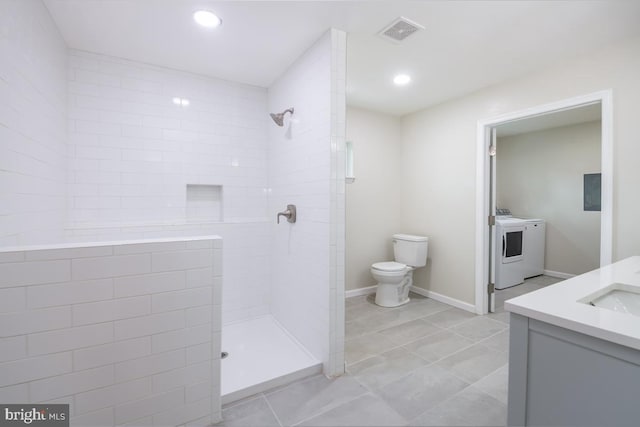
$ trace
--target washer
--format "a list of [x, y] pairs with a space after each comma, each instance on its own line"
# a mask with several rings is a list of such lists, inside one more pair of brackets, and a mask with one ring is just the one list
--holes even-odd
[[523, 258], [524, 279], [544, 274], [545, 240], [546, 227], [545, 220], [541, 219], [525, 219], [525, 228], [524, 239]]

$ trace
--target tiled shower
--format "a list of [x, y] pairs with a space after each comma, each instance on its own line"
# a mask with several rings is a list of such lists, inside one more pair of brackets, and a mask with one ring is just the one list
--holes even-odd
[[[343, 371], [344, 265], [344, 117], [345, 33], [330, 29], [269, 88], [256, 87], [89, 52], [68, 49], [43, 4], [38, 0], [3, 2], [0, 6], [0, 56], [0, 92], [3, 96], [0, 105], [0, 250], [34, 245], [217, 235], [223, 238], [223, 268], [222, 325], [229, 325], [263, 316], [271, 317], [320, 364], [327, 375], [337, 375]], [[275, 215], [289, 203], [298, 205], [298, 223], [275, 225]], [[277, 127], [267, 115], [294, 106], [296, 114], [285, 119], [285, 127]], [[16, 313], [13, 307], [2, 306], [1, 323]], [[0, 387], [0, 394], [5, 402], [12, 400], [10, 392]], [[0, 370], [18, 359], [0, 361]], [[11, 337], [1, 336], [3, 346]], [[25, 310], [33, 309], [27, 299]]]

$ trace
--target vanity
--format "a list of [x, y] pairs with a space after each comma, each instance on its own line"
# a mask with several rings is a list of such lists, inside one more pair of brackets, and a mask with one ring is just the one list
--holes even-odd
[[640, 255], [624, 260], [505, 302], [505, 308], [510, 314], [508, 426], [640, 426]]

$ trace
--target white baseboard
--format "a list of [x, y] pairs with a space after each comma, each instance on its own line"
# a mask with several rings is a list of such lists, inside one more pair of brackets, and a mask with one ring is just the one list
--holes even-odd
[[452, 306], [475, 314], [476, 310], [475, 305], [464, 302], [441, 294], [421, 288], [415, 286], [411, 286], [411, 291], [418, 294], [435, 300]]
[[576, 276], [577, 275], [560, 272], [548, 270], [544, 270], [543, 274], [549, 276], [557, 278], [565, 279], [569, 279]]
[[347, 298], [359, 296], [372, 294], [376, 292], [376, 285], [372, 286], [361, 288], [349, 290], [348, 289], [345, 293], [345, 297]]
[[[418, 294], [435, 300], [469, 312], [476, 313], [475, 306], [471, 304], [431, 291], [422, 288], [411, 286], [411, 291]], [[348, 298], [365, 295], [375, 294], [377, 285], [345, 291], [345, 297]]]

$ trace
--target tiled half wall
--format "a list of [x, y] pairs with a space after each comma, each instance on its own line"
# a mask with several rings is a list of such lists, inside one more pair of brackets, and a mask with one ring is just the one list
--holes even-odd
[[145, 240], [116, 243], [71, 245], [0, 252], [0, 403], [70, 403], [71, 425], [79, 426], [151, 425], [155, 426], [206, 425], [220, 420], [220, 371], [222, 256], [222, 240], [215, 236], [184, 239]]

